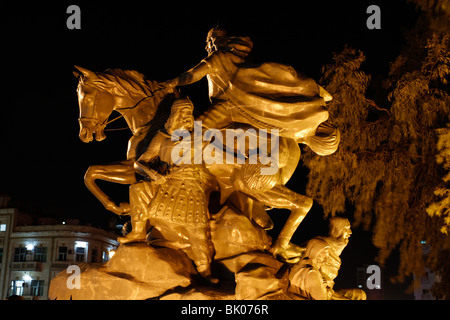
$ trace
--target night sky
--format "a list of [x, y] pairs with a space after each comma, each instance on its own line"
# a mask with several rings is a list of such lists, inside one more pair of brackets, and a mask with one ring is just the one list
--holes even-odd
[[[404, 43], [402, 32], [413, 23], [416, 14], [413, 6], [405, 1], [374, 1], [312, 1], [308, 5], [302, 2], [260, 1], [249, 5], [242, 2], [222, 2], [218, 5], [197, 5], [190, 2], [169, 1], [164, 5], [153, 1], [123, 2], [123, 4], [72, 2], [59, 1], [54, 4], [2, 4], [2, 95], [0, 125], [0, 191], [13, 197], [14, 203], [40, 215], [53, 215], [63, 219], [70, 217], [101, 224], [114, 216], [103, 207], [84, 185], [83, 176], [89, 165], [108, 163], [126, 159], [127, 140], [132, 136], [129, 130], [106, 132], [107, 140], [84, 144], [78, 137], [78, 106], [76, 93], [77, 79], [73, 76], [74, 64], [96, 71], [102, 71], [109, 68], [119, 68], [136, 70], [157, 81], [169, 80], [194, 66], [206, 56], [205, 41], [207, 31], [218, 23], [232, 35], [250, 36], [255, 46], [251, 58], [256, 63], [271, 61], [288, 64], [318, 81], [321, 75], [321, 66], [332, 62], [332, 53], [340, 51], [347, 45], [363, 51], [368, 59], [362, 69], [376, 78], [387, 75], [389, 65], [398, 55]], [[351, 285], [356, 279], [356, 266], [372, 263], [377, 250], [371, 245], [369, 232], [355, 230], [354, 235], [343, 254], [342, 279]], [[293, 239], [298, 243], [328, 231], [320, 206], [316, 204]], [[181, 89], [181, 93], [188, 95], [197, 107], [208, 106], [206, 79]], [[81, 10], [81, 30], [70, 30], [66, 27], [67, 7], [71, 4], [78, 4]], [[366, 28], [367, 6], [375, 4], [381, 8], [381, 30], [370, 30]], [[98, 184], [118, 202], [127, 200], [127, 187], [102, 182]], [[307, 171], [299, 163], [298, 171], [287, 185], [293, 190], [303, 193]], [[289, 212], [281, 212], [273, 220], [281, 227]], [[385, 291], [385, 297], [411, 297], [398, 295], [401, 290]], [[127, 126], [122, 119], [107, 128], [118, 128]], [[369, 88], [368, 97], [382, 104], [378, 97]], [[395, 260], [391, 265], [395, 271]]]

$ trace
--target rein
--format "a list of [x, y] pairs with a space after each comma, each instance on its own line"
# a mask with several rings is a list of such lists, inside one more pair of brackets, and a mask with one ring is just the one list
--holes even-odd
[[[147, 96], [143, 98], [139, 101], [133, 106], [131, 107], [127, 107], [115, 110], [117, 111], [122, 110], [128, 110], [122, 114], [121, 114], [115, 118], [109, 121], [104, 124], [105, 127], [109, 124], [123, 117], [124, 117], [125, 113], [129, 112], [130, 110], [134, 109], [143, 101], [154, 96], [153, 92], [152, 91], [152, 95]], [[104, 129], [104, 131], [116, 131], [125, 130], [129, 128], [127, 127], [121, 127], [123, 128]], [[103, 124], [107, 119], [100, 125], [104, 125]], [[154, 92], [160, 90], [162, 89], [159, 89]]]
[[[134, 105], [130, 107], [126, 107], [118, 109], [115, 111], [126, 110], [124, 113], [111, 120], [108, 121], [109, 117], [102, 122], [96, 125], [99, 126], [105, 127], [109, 124], [123, 117], [127, 113], [132, 110], [136, 108], [144, 101], [155, 96], [155, 93], [164, 89], [166, 88], [164, 87], [157, 89], [154, 91], [150, 91], [150, 95], [144, 97], [140, 100]], [[102, 130], [104, 131], [117, 131], [129, 129], [128, 125], [127, 127], [117, 128], [107, 129]], [[82, 117], [78, 120], [81, 121], [93, 121], [98, 119]], [[177, 96], [179, 96], [179, 94], [175, 87], [173, 93]], [[96, 102], [94, 107], [95, 108], [96, 106]]]
[[[127, 110], [127, 111], [113, 119], [108, 121], [109, 117], [102, 122], [96, 125], [105, 127], [109, 124], [123, 117], [127, 112], [132, 110], [139, 106], [140, 103], [149, 98], [150, 98], [154, 97], [154, 93], [161, 90], [162, 89], [158, 89], [154, 91], [151, 91], [151, 95], [146, 96], [137, 102], [134, 106], [130, 107], [126, 107], [119, 109], [115, 110], [117, 111], [122, 110]], [[104, 131], [116, 131], [128, 129], [128, 127], [124, 127], [122, 128], [104, 129]], [[98, 120], [94, 118], [90, 118], [82, 117], [78, 119], [81, 121], [85, 120], [86, 121], [91, 121]], [[96, 102], [94, 107], [95, 108], [96, 106]]]
[[[122, 110], [131, 110], [137, 107], [140, 103], [149, 98], [152, 98], [156, 92], [160, 91], [165, 88], [160, 88], [153, 91], [151, 91], [151, 95], [147, 96], [143, 98], [139, 101], [133, 106], [131, 107], [127, 107], [119, 109], [115, 110], [117, 111]], [[109, 121], [104, 124], [105, 127], [109, 124], [123, 117], [124, 117], [125, 113], [124, 113]], [[104, 129], [104, 131], [116, 131], [125, 130], [129, 128], [127, 127], [123, 127], [121, 128], [116, 128], [108, 129]], [[176, 91], [176, 89], [172, 92], [178, 97], [179, 95], [178, 91]], [[103, 125], [104, 121], [102, 124]]]

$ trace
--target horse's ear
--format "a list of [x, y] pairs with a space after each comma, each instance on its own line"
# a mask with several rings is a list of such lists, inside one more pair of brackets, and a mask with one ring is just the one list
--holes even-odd
[[94, 72], [93, 72], [89, 70], [75, 65], [74, 67], [79, 71], [86, 77], [93, 77], [95, 75]]

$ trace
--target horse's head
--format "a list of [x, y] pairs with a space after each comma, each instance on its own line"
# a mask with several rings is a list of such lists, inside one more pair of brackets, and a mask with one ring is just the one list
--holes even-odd
[[114, 102], [113, 96], [107, 92], [94, 85], [97, 77], [95, 73], [87, 69], [75, 66], [77, 70], [73, 73], [79, 80], [77, 88], [77, 92], [79, 107], [79, 120], [80, 128], [79, 137], [83, 142], [88, 143], [93, 140], [94, 133], [97, 141], [101, 141], [105, 139], [104, 129], [109, 117], [113, 110]]

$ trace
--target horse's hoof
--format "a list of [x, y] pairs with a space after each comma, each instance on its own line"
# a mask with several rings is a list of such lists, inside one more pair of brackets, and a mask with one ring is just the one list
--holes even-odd
[[269, 250], [270, 254], [271, 252], [275, 258], [285, 263], [292, 264], [298, 263], [303, 255], [305, 248], [303, 248], [299, 246], [292, 243], [290, 243], [285, 247], [284, 247], [277, 243], [275, 243]]

